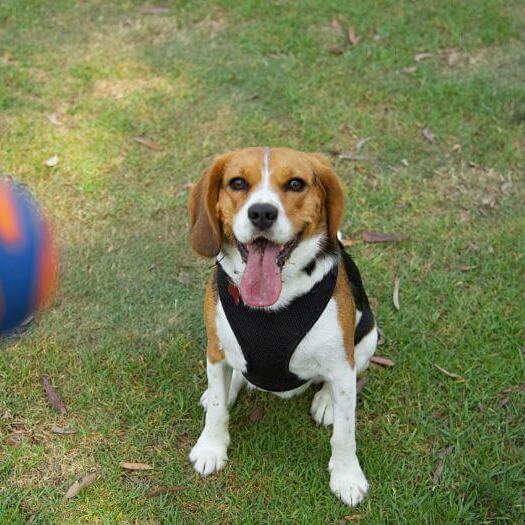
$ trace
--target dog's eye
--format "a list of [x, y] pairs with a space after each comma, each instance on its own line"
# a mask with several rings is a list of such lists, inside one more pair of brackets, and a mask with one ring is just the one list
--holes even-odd
[[235, 191], [243, 191], [248, 189], [248, 184], [246, 180], [241, 177], [237, 177], [230, 180], [229, 183], [230, 188], [234, 190]]
[[306, 184], [302, 179], [296, 178], [294, 178], [289, 180], [286, 184], [284, 189], [287, 191], [300, 192], [305, 188]]

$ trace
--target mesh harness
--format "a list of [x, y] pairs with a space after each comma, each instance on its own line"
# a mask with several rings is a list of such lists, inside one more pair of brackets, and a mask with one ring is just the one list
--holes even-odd
[[[296, 298], [284, 308], [276, 311], [249, 307], [244, 304], [237, 289], [219, 263], [216, 272], [216, 284], [219, 297], [227, 319], [241, 348], [247, 364], [247, 369], [244, 375], [249, 382], [262, 389], [275, 392], [289, 391], [305, 384], [308, 380], [301, 379], [289, 370], [289, 362], [296, 348], [320, 317], [333, 295], [337, 279], [338, 269], [337, 264], [308, 292]], [[363, 313], [355, 332], [355, 344], [375, 326], [358, 270], [349, 255], [340, 247], [339, 249], [356, 306]]]

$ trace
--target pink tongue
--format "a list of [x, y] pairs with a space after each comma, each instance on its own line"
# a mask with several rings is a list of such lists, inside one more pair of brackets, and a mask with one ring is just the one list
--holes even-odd
[[282, 286], [280, 274], [280, 270], [277, 263], [277, 258], [281, 247], [272, 243], [268, 243], [263, 247], [257, 244], [247, 244], [248, 254], [246, 267], [242, 277], [240, 287], [240, 293], [245, 304], [256, 307], [264, 307], [273, 305], [279, 298]]

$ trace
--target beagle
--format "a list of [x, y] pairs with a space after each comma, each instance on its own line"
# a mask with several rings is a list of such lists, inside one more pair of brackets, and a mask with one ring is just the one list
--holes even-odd
[[341, 183], [325, 156], [300, 152], [285, 148], [247, 148], [220, 155], [193, 188], [189, 196], [190, 234], [192, 247], [199, 255], [216, 258], [216, 267], [206, 286], [204, 312], [207, 335], [207, 366], [208, 388], [200, 400], [206, 411], [204, 430], [188, 456], [197, 472], [205, 476], [222, 469], [227, 461], [229, 408], [244, 385], [272, 392], [286, 398], [302, 393], [314, 382], [324, 383], [313, 399], [311, 413], [316, 423], [333, 426], [329, 466], [331, 491], [347, 505], [356, 505], [366, 496], [368, 483], [357, 459], [355, 437], [356, 375], [366, 367], [377, 346], [378, 332], [357, 267], [343, 249], [336, 237], [344, 212], [344, 193]]

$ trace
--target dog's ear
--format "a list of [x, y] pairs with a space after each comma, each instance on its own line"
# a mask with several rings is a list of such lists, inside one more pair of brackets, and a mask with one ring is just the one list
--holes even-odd
[[190, 236], [193, 249], [199, 254], [206, 257], [214, 257], [219, 253], [222, 241], [222, 227], [219, 220], [217, 212], [217, 205], [223, 172], [226, 165], [230, 157], [230, 154], [225, 154], [216, 158], [213, 165], [208, 169], [204, 173], [200, 180], [194, 185], [189, 195], [188, 208], [190, 219]]
[[329, 159], [321, 154], [314, 153], [308, 155], [314, 172], [325, 194], [325, 205], [328, 236], [333, 242], [337, 242], [337, 234], [343, 218], [344, 212], [344, 191], [341, 181], [334, 171]]

